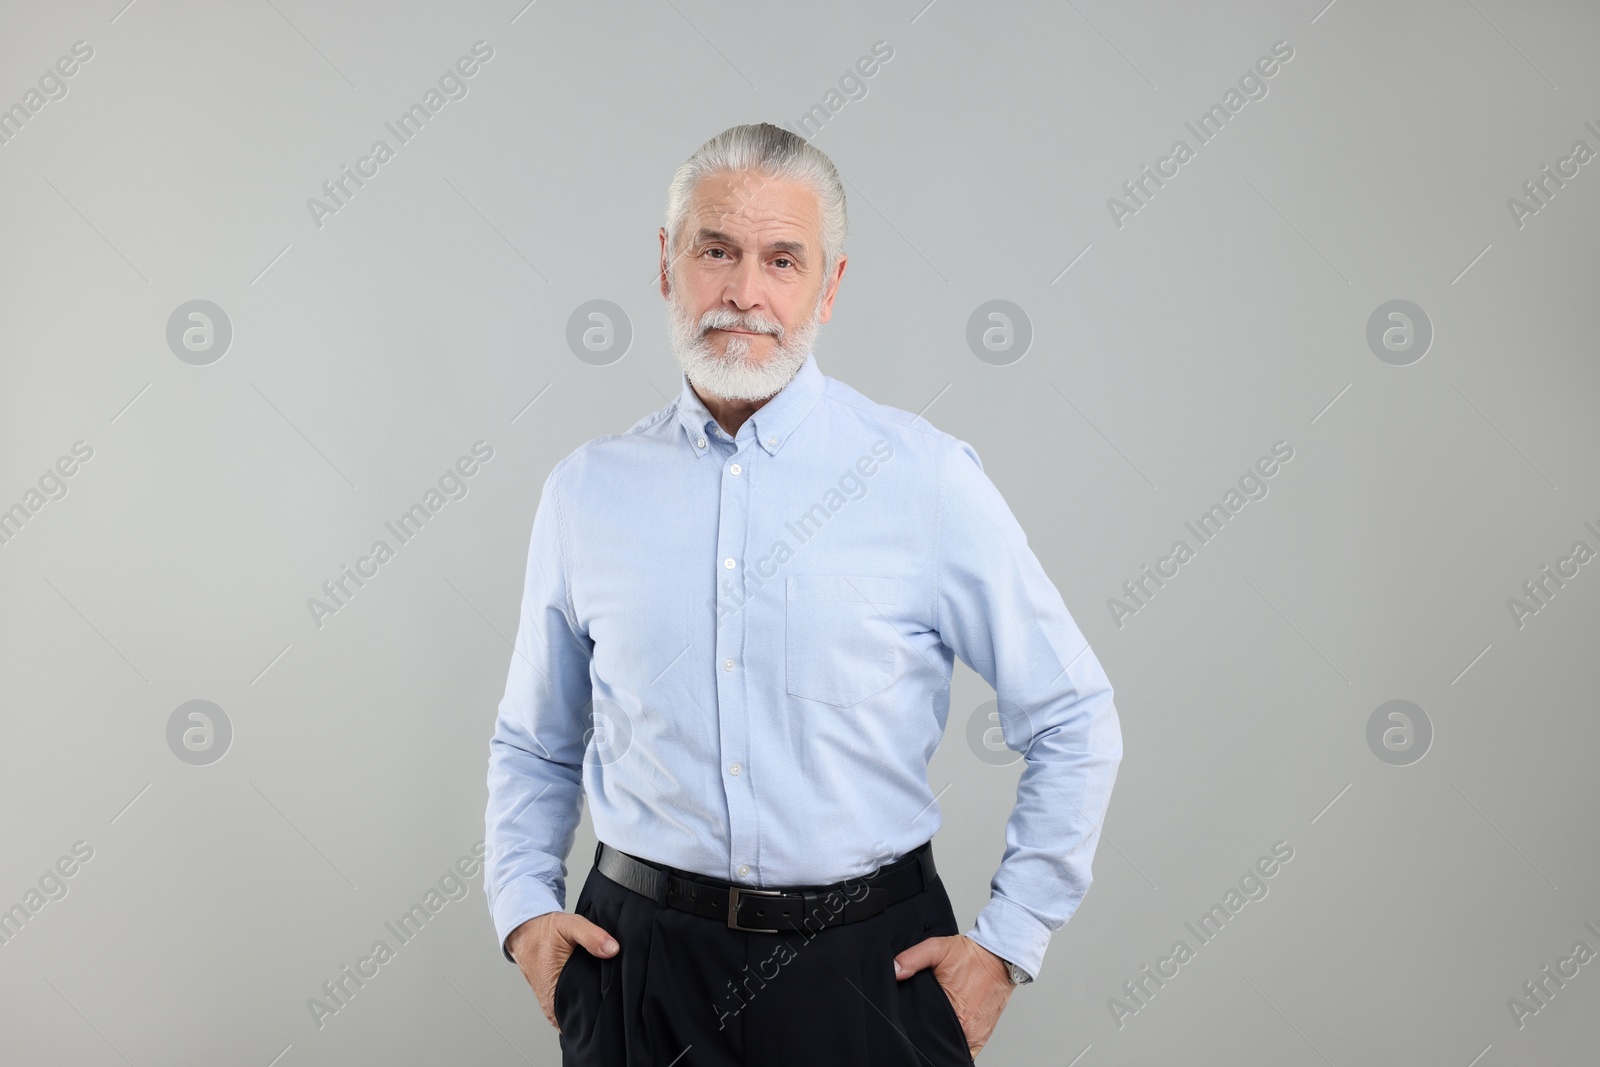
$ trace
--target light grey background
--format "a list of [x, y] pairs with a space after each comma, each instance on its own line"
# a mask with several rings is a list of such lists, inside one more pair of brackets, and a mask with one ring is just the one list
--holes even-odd
[[[705, 138], [738, 121], [796, 122], [880, 39], [894, 55], [814, 136], [848, 180], [851, 264], [816, 351], [823, 371], [974, 443], [1114, 682], [1126, 752], [1086, 902], [1054, 939], [1039, 983], [1014, 995], [983, 1062], [1076, 1064], [1565, 1064], [1594, 1058], [1600, 962], [1590, 962], [1519, 1028], [1506, 1002], [1581, 940], [1600, 952], [1594, 719], [1600, 563], [1589, 563], [1519, 628], [1507, 601], [1581, 540], [1600, 550], [1595, 289], [1600, 162], [1591, 162], [1520, 228], [1506, 202], [1600, 123], [1596, 7], [1573, 2], [932, 3], [757, 6], [717, 2], [387, 4], [149, 0], [33, 5], [0, 6], [0, 107], [14, 104], [79, 39], [95, 54], [0, 152], [0, 508], [14, 505], [80, 439], [94, 454], [0, 551], [0, 907], [17, 903], [78, 840], [94, 855], [0, 952], [0, 1061], [33, 1064], [558, 1063], [556, 1040], [517, 970], [499, 956], [478, 877], [321, 1029], [306, 1005], [482, 838], [487, 744], [505, 677], [537, 491], [550, 466], [587, 438], [620, 431], [678, 391], [655, 284], [656, 232], [671, 171]], [[965, 717], [993, 694], [963, 665], [932, 777], [945, 817], [936, 848], [963, 925], [986, 900], [1019, 767], [987, 763], [966, 744]], [[481, 438], [495, 458], [335, 616], [314, 626], [306, 603]], [[1107, 604], [1280, 439], [1295, 456], [1138, 614], [1116, 625]], [[1119, 229], [1106, 205], [1279, 40], [1295, 51], [1254, 100]], [[320, 229], [305, 205], [479, 39], [494, 57]], [[993, 298], [1020, 305], [1035, 334], [1022, 360], [995, 367], [967, 347], [967, 317]], [[1394, 767], [1367, 746], [1368, 717], [1394, 698], [1421, 706], [1435, 731], [1425, 759]], [[635, 336], [622, 359], [596, 367], [567, 348], [568, 316], [596, 298], [624, 308]], [[1435, 334], [1421, 361], [1394, 367], [1367, 346], [1368, 316], [1396, 298], [1422, 307]], [[168, 316], [195, 298], [221, 306], [234, 332], [223, 359], [192, 366], [167, 347]], [[168, 718], [196, 698], [222, 707], [234, 732], [224, 759], [194, 767], [168, 749]], [[1209, 945], [1185, 930], [1280, 840], [1295, 854]], [[1119, 1028], [1107, 1001], [1182, 938], [1196, 955]], [[586, 814], [570, 868], [569, 905], [594, 849]]]

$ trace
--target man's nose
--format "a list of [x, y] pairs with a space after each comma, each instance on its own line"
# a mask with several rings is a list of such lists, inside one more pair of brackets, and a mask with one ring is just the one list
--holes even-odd
[[761, 306], [761, 289], [759, 271], [759, 266], [747, 260], [735, 267], [727, 282], [724, 292], [724, 300], [741, 313], [747, 313]]

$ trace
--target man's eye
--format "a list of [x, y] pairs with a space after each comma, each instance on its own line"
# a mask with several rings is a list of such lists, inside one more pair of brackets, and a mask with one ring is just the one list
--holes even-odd
[[776, 263], [786, 263], [792, 265], [793, 261], [785, 257], [779, 257], [779, 259], [774, 261]]
[[709, 255], [713, 253], [721, 254], [725, 254], [723, 249], [718, 248], [712, 248], [707, 250], [705, 254]]

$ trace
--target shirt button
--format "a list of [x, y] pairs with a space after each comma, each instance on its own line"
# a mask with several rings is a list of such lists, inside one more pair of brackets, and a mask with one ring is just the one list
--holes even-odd
[[707, 444], [706, 440], [703, 436], [696, 441], [696, 446], [700, 448], [705, 448]]
[[737, 776], [741, 773], [742, 768], [740, 763], [736, 762], [730, 765], [729, 770], [732, 775]]
[[748, 876], [750, 870], [749, 865], [741, 864], [736, 871], [740, 877]]
[[774, 437], [769, 437], [767, 440], [767, 444], [772, 447], [776, 447], [778, 443], [777, 439]]
[[724, 661], [723, 667], [725, 671], [732, 671], [734, 667], [734, 660], [728, 659]]
[[735, 560], [732, 557], [724, 559], [724, 565], [725, 569], [731, 570], [735, 568]]
[[735, 463], [730, 466], [729, 470], [732, 475], [737, 476], [741, 474], [742, 468], [740, 464]]

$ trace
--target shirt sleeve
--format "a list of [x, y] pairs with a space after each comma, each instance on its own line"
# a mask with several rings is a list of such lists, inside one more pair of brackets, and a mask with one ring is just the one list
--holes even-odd
[[593, 645], [577, 624], [571, 601], [559, 483], [565, 460], [547, 476], [533, 523], [519, 623], [507, 681], [490, 744], [485, 837], [489, 845], [484, 886], [504, 958], [515, 963], [505, 943], [511, 932], [528, 919], [566, 907], [566, 858], [572, 847], [583, 801], [582, 776], [591, 689], [589, 668]]
[[966, 936], [1037, 978], [1051, 934], [1072, 916], [1092, 882], [1091, 865], [1122, 753], [1120, 725], [1109, 680], [1027, 541], [1026, 536], [970, 444], [951, 437], [941, 463], [935, 620], [942, 642], [995, 689], [1005, 744], [1025, 757], [1015, 805], [1007, 823], [1003, 859], [991, 882], [991, 896]]

